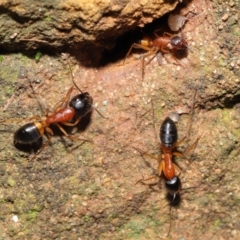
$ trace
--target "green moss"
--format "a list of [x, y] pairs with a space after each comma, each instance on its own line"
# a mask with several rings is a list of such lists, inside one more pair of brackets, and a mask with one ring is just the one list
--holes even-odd
[[137, 219], [133, 219], [123, 226], [123, 228], [118, 229], [118, 231], [123, 232], [125, 236], [124, 235], [124, 239], [140, 239], [138, 238], [150, 239], [149, 232], [146, 230], [151, 229], [154, 231], [154, 234], [159, 235], [159, 226], [164, 224], [161, 224], [158, 219], [159, 217], [155, 215], [156, 217], [156, 219], [151, 217], [146, 217], [142, 215], [139, 215]]
[[141, 236], [144, 232], [146, 228], [146, 223], [144, 219], [141, 221], [132, 221], [128, 223], [127, 228], [129, 232], [128, 234], [128, 238], [137, 238]]
[[46, 16], [45, 21], [49, 23], [49, 22], [53, 21], [52, 20], [50, 16]]
[[[231, 126], [232, 118], [231, 114], [231, 110], [230, 110], [224, 109], [226, 110], [223, 110], [221, 114], [222, 114], [222, 118], [221, 118], [228, 129], [228, 126]], [[236, 138], [238, 138], [239, 140], [240, 136], [240, 132], [239, 129], [233, 128], [230, 129], [232, 134], [236, 136]]]
[[14, 206], [16, 210], [19, 214], [25, 214], [30, 211], [40, 211], [41, 209], [37, 204], [37, 200], [35, 195], [31, 193], [27, 194], [29, 195], [24, 196], [24, 198], [20, 198], [15, 200], [14, 205]]
[[222, 58], [220, 56], [219, 61], [219, 65], [223, 67], [227, 66], [227, 62]]
[[214, 226], [217, 227], [219, 227], [221, 225], [221, 221], [222, 220], [218, 219], [214, 222]]
[[109, 221], [111, 221], [116, 218], [117, 218], [117, 215], [115, 214], [109, 214], [107, 217], [108, 222]]
[[16, 58], [21, 59], [19, 60], [26, 62], [31, 60], [26, 56], [21, 53], [20, 53], [18, 54], [17, 54]]
[[99, 186], [98, 186], [94, 183], [90, 185], [89, 184], [88, 188], [85, 189], [85, 195], [89, 196], [96, 195], [99, 190], [100, 190]]
[[160, 118], [161, 120], [163, 115], [164, 110], [163, 112], [164, 109], [160, 107], [157, 108], [157, 110], [156, 108], [154, 112], [156, 120], [157, 122]]
[[35, 58], [36, 62], [39, 62], [41, 57], [42, 57], [42, 53], [39, 51], [35, 54]]
[[79, 185], [79, 179], [78, 181], [77, 177], [73, 176], [69, 177], [68, 180], [69, 184], [75, 186]]
[[32, 210], [30, 210], [26, 215], [27, 219], [30, 220], [35, 220], [38, 214], [38, 211]]
[[231, 120], [230, 113], [228, 110], [225, 110], [221, 112], [222, 114], [222, 120], [227, 124], [229, 124]]
[[13, 178], [9, 177], [7, 181], [8, 185], [12, 187], [14, 187], [16, 184], [16, 182]]
[[10, 86], [10, 87], [7, 88], [7, 93], [11, 95], [14, 91], [14, 88]]
[[15, 71], [6, 66], [4, 67], [2, 67], [1, 70], [0, 74], [0, 78], [4, 79], [5, 82], [11, 82], [16, 81], [17, 77], [17, 70], [15, 70]]
[[0, 61], [1, 63], [4, 59], [4, 58], [1, 54], [0, 56]]
[[84, 222], [89, 222], [93, 219], [88, 215], [85, 215], [83, 218]]

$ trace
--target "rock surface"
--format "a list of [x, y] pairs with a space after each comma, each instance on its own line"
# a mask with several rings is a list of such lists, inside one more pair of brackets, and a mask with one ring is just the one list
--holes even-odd
[[[101, 67], [87, 67], [77, 60], [78, 52], [73, 55], [56, 52], [52, 55], [39, 51], [23, 53], [0, 54], [0, 178], [0, 239], [24, 240], [29, 239], [77, 239], [86, 240], [91, 239], [158, 240], [165, 237], [170, 225], [169, 204], [164, 187], [160, 184], [148, 186], [148, 183], [157, 183], [158, 178], [140, 185], [135, 183], [158, 172], [158, 161], [148, 156], [143, 156], [133, 148], [141, 149], [156, 157], [160, 154], [159, 142], [155, 136], [159, 131], [162, 121], [173, 112], [182, 113], [177, 125], [179, 140], [189, 132], [189, 137], [178, 146], [177, 151], [184, 151], [200, 136], [197, 146], [183, 158], [175, 156], [174, 160], [181, 170], [182, 189], [180, 206], [171, 208], [171, 231], [168, 239], [211, 240], [225, 239], [240, 240], [239, 222], [240, 182], [240, 106], [239, 15], [239, 1], [205, 0], [193, 0], [179, 13], [184, 15], [191, 10], [203, 14], [186, 21], [183, 32], [191, 49], [186, 57], [179, 60], [182, 65], [177, 65], [171, 60], [171, 56], [165, 53], [161, 67], [155, 58], [146, 66], [144, 80], [141, 75], [141, 60], [135, 58], [141, 53], [133, 51], [122, 65], [123, 58], [114, 59], [113, 55], [107, 55], [108, 63]], [[33, 161], [29, 160], [33, 155], [32, 150], [21, 151], [13, 146], [13, 133], [21, 126], [33, 120], [33, 116], [45, 116], [46, 108], [39, 100], [39, 96], [51, 112], [62, 101], [73, 84], [69, 68], [70, 63], [75, 81], [82, 91], [90, 93], [94, 100], [94, 105], [106, 118], [101, 117], [95, 110], [90, 117], [74, 128], [63, 126], [76, 139], [72, 141], [61, 134], [56, 127], [51, 126], [54, 132], [51, 142]], [[119, 40], [119, 51], [129, 50], [124, 43]], [[150, 32], [160, 26], [151, 24]], [[38, 95], [34, 94], [29, 82], [30, 80]], [[43, 143], [47, 142], [47, 137], [43, 136]], [[80, 93], [75, 89], [72, 95]], [[195, 90], [195, 110], [193, 104]], [[84, 143], [81, 139], [90, 140]]]
[[62, 1], [58, 0], [47, 1], [9, 0], [0, 0], [0, 21], [1, 25], [0, 30], [0, 48], [11, 50], [30, 49], [44, 47], [56, 48], [70, 46], [84, 46], [89, 45], [97, 47], [101, 47], [110, 49], [114, 46], [116, 38], [125, 32], [138, 26], [142, 27], [146, 24], [151, 22], [155, 19], [174, 9], [178, 1], [150, 0], [144, 0], [138, 1], [132, 0], [128, 1], [124, 0], [120, 1], [116, 0], [66, 0]]

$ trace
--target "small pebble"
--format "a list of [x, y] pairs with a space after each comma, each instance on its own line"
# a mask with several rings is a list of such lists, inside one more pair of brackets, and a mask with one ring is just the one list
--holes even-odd
[[12, 219], [15, 223], [18, 222], [18, 216], [17, 215], [13, 215]]
[[229, 15], [227, 13], [223, 15], [222, 20], [222, 21], [226, 21], [228, 19]]
[[180, 119], [180, 115], [176, 112], [172, 112], [167, 116], [170, 117], [174, 122], [178, 122]]
[[219, 30], [222, 30], [223, 29], [223, 25], [221, 23], [218, 27]]

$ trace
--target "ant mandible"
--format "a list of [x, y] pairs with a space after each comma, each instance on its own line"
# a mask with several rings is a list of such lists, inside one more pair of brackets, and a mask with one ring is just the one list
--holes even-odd
[[[148, 52], [142, 55], [142, 80], [144, 76], [144, 71], [147, 64], [156, 56], [157, 56], [157, 60], [159, 65], [163, 64], [162, 63], [162, 54], [164, 54], [171, 53], [177, 64], [181, 65], [177, 58], [176, 59], [176, 55], [178, 51], [185, 52], [189, 49], [188, 44], [182, 33], [181, 32], [181, 37], [179, 36], [173, 36], [172, 34], [165, 32], [160, 36], [156, 33], [160, 30], [156, 30], [154, 33], [154, 37], [155, 37], [153, 40], [148, 37], [146, 37], [142, 40], [139, 41], [139, 43], [133, 43], [125, 57], [124, 61], [125, 63], [125, 60], [131, 52], [133, 48], [144, 49], [142, 50], [148, 51]], [[146, 63], [145, 62], [145, 58], [152, 55], [154, 56]]]

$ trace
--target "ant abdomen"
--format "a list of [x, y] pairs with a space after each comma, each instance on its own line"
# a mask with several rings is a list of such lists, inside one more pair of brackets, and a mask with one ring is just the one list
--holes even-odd
[[166, 147], [170, 147], [176, 143], [178, 137], [176, 124], [174, 122], [171, 118], [167, 117], [163, 122], [160, 129], [160, 136], [161, 144], [162, 144]]
[[34, 143], [42, 137], [43, 133], [43, 132], [40, 131], [44, 131], [41, 123], [39, 122], [31, 122], [33, 123], [28, 123], [24, 125], [17, 130], [14, 135], [14, 143], [17, 144], [17, 143], [22, 144], [30, 144]]

